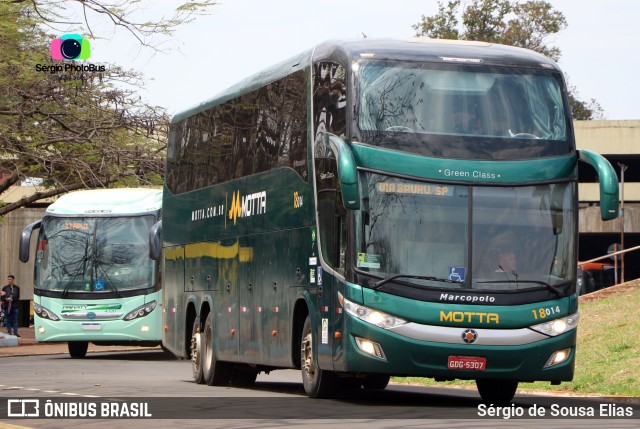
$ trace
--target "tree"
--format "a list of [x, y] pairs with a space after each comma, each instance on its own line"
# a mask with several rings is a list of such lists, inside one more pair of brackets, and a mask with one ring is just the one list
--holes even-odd
[[[12, 2], [24, 4], [32, 13], [38, 22], [54, 28], [68, 25], [83, 26], [93, 38], [99, 36], [92, 31], [94, 20], [101, 16], [112, 22], [113, 26], [123, 29], [132, 35], [144, 46], [154, 47], [150, 40], [159, 35], [170, 35], [179, 26], [192, 21], [195, 17], [206, 13], [210, 6], [217, 4], [212, 0], [189, 0], [177, 7], [172, 17], [153, 20], [146, 19], [146, 13], [138, 13], [144, 6], [142, 0], [12, 0]], [[75, 10], [80, 17], [79, 20], [70, 17]], [[133, 17], [140, 14], [145, 15], [145, 19], [138, 18]]]
[[[44, 190], [15, 203], [0, 207], [0, 216], [32, 202], [77, 189], [113, 186], [150, 185], [161, 185], [164, 163], [164, 153], [169, 118], [162, 108], [146, 104], [137, 94], [137, 89], [143, 85], [143, 77], [140, 73], [112, 65], [96, 65], [78, 61], [53, 62], [50, 56], [50, 42], [55, 38], [45, 32], [42, 24], [54, 16], [45, 7], [52, 7], [61, 2], [28, 0], [15, 0], [0, 3], [0, 98], [0, 175], [5, 174], [5, 179], [0, 185], [0, 197], [10, 186], [30, 177], [43, 178]], [[137, 37], [142, 37], [148, 27], [127, 21], [125, 13], [113, 17], [114, 22], [124, 26]], [[100, 3], [92, 0], [79, 1], [83, 6], [90, 5], [97, 8]], [[165, 30], [170, 31], [177, 21], [172, 21], [166, 24]]]
[[[504, 0], [472, 0], [464, 4], [459, 0], [452, 0], [445, 3], [438, 1], [438, 14], [428, 17], [422, 16], [420, 22], [412, 26], [418, 37], [438, 38], [482, 41], [516, 46], [536, 51], [556, 61], [561, 57], [561, 50], [557, 47], [549, 46], [545, 41], [552, 35], [566, 28], [567, 24], [565, 16], [543, 0], [531, 0], [523, 2]], [[593, 119], [602, 116], [602, 109], [594, 99], [586, 102], [577, 100], [575, 90], [570, 86], [570, 104], [574, 119]]]

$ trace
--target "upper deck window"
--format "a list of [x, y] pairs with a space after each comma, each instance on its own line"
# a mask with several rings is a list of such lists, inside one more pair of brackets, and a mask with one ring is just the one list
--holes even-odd
[[473, 159], [523, 159], [544, 156], [556, 156], [569, 153], [572, 147], [563, 93], [562, 81], [558, 73], [552, 70], [492, 66], [390, 61], [362, 61], [354, 68], [357, 94], [354, 139], [367, 143], [434, 156]]

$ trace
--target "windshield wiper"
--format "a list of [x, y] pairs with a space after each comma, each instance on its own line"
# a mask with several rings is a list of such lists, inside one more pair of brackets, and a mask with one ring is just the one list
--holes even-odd
[[481, 281], [475, 282], [479, 284], [490, 283], [529, 283], [538, 284], [548, 289], [558, 296], [562, 296], [563, 292], [555, 286], [552, 285], [543, 281], [537, 280], [489, 280], [485, 281]]
[[421, 275], [401, 274], [397, 274], [374, 283], [372, 286], [373, 289], [376, 290], [380, 289], [385, 283], [392, 281], [399, 278], [404, 278], [426, 280], [435, 281], [440, 282], [460, 284], [464, 282], [431, 276]]

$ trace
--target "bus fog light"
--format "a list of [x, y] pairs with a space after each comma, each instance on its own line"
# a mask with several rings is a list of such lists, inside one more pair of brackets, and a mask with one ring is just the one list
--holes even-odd
[[359, 337], [355, 337], [356, 342], [360, 350], [368, 354], [376, 357], [383, 360], [387, 360], [381, 347], [378, 343], [365, 339]]
[[571, 348], [566, 348], [568, 349], [564, 349], [554, 352], [549, 359], [544, 367], [547, 368], [561, 363], [565, 361], [570, 357], [571, 353]]
[[42, 334], [43, 333], [45, 332], [45, 328], [43, 326], [39, 326], [38, 328], [38, 332]]
[[150, 327], [148, 325], [144, 325], [141, 327], [141, 331], [144, 332], [148, 332], [150, 331]]

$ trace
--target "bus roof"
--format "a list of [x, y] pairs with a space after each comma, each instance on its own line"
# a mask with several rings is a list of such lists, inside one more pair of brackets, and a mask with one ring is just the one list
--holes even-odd
[[418, 38], [392, 39], [376, 39], [366, 38], [357, 40], [331, 40], [322, 43], [313, 48], [261, 71], [245, 79], [197, 105], [175, 115], [170, 122], [175, 123], [240, 95], [251, 91], [307, 67], [314, 61], [332, 60], [348, 65], [353, 59], [370, 58], [438, 62], [474, 62], [486, 64], [543, 68], [559, 70], [555, 62], [541, 54], [527, 49], [485, 42]]
[[119, 214], [139, 214], [158, 211], [162, 204], [162, 190], [143, 188], [117, 188], [111, 189], [84, 190], [72, 192], [64, 195], [59, 198], [46, 209], [46, 215], [71, 215], [112, 216]]

